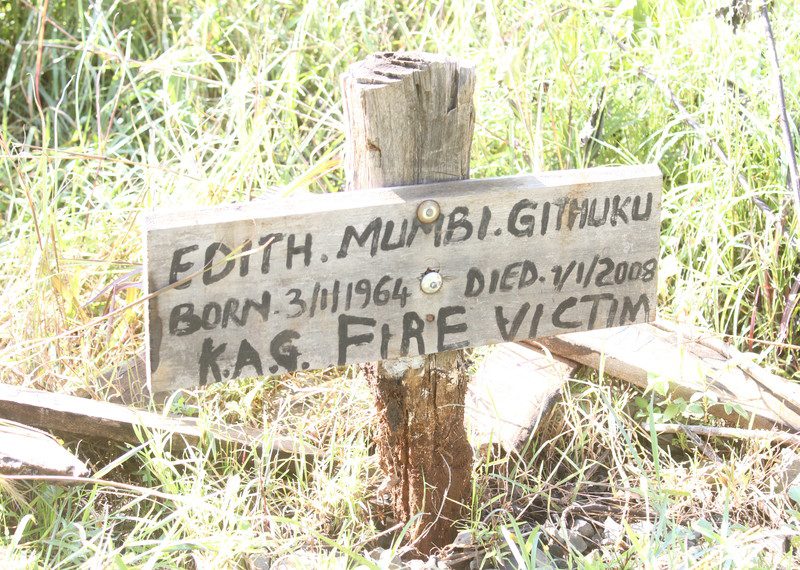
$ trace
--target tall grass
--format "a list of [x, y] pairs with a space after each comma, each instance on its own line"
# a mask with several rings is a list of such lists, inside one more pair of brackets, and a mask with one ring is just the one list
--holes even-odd
[[[768, 225], [736, 180], [740, 172], [776, 213], [787, 203], [786, 176], [763, 30], [757, 21], [735, 28], [716, 15], [719, 1], [446, 2], [138, 1], [0, 1], [0, 281], [0, 381], [88, 395], [103, 393], [100, 373], [141, 350], [141, 308], [112, 312], [138, 298], [140, 251], [139, 215], [144, 208], [166, 204], [214, 204], [305, 192], [336, 192], [343, 183], [341, 106], [338, 79], [348, 65], [377, 50], [423, 50], [450, 53], [477, 63], [476, 128], [472, 154], [473, 178], [604, 164], [658, 163], [665, 176], [659, 303], [660, 314], [706, 327], [745, 349], [759, 352], [765, 365], [798, 380], [798, 350], [767, 343], [800, 344], [800, 308], [788, 315], [787, 335], [779, 336], [789, 289], [800, 270], [800, 259], [777, 228]], [[379, 475], [368, 446], [372, 419], [361, 379], [329, 373], [221, 386], [186, 401], [200, 415], [269, 426], [268, 433], [300, 432], [328, 455], [295, 478], [280, 478], [273, 459], [234, 457], [210, 444], [186, 456], [172, 456], [155, 438], [133, 452], [113, 448], [95, 458], [96, 470], [124, 456], [108, 476], [169, 492], [176, 500], [154, 499], [135, 494], [40, 485], [4, 488], [0, 506], [7, 555], [20, 565], [120, 567], [220, 567], [241, 562], [245, 553], [266, 550], [274, 557], [307, 546], [323, 561], [343, 552], [356, 561], [378, 531], [380, 506], [371, 501]], [[492, 457], [479, 464], [472, 527], [501, 558], [514, 543], [522, 556], [536, 516], [493, 513], [495, 506], [575, 485], [576, 498], [586, 471], [607, 473], [607, 484], [637, 495], [656, 529], [649, 537], [628, 528], [625, 548], [603, 549], [607, 564], [654, 565], [656, 560], [738, 561], [731, 540], [755, 541], [765, 521], [743, 515], [764, 492], [763, 481], [746, 485], [738, 508], [736, 476], [691, 454], [657, 456], [634, 416], [633, 396], [601, 380], [597, 385], [576, 385], [564, 405], [570, 429], [533, 443], [526, 461]], [[792, 1], [775, 1], [772, 10], [791, 118], [800, 114], [800, 48], [794, 40], [800, 20]], [[703, 512], [723, 505], [739, 518], [707, 540], [708, 549], [689, 553], [688, 538]], [[675, 91], [705, 132], [694, 132], [639, 71], [643, 65]], [[713, 498], [704, 506], [680, 493], [682, 472], [700, 473]], [[735, 470], [770, 463], [770, 450], [733, 448], [726, 456]], [[736, 166], [730, 169], [717, 160], [704, 137], [716, 138]], [[780, 497], [768, 495], [785, 521], [794, 516]], [[798, 217], [787, 209], [787, 231], [800, 235]]]

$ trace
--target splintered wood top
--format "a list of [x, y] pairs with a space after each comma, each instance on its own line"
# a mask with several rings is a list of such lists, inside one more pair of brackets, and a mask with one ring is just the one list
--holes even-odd
[[[607, 167], [492, 179], [481, 179], [254, 202], [227, 206], [151, 212], [145, 219], [147, 293], [155, 293], [147, 304], [148, 363], [152, 391], [158, 392], [239, 377], [394, 358], [560, 333], [646, 322], [655, 318], [661, 179], [657, 166]], [[424, 200], [436, 200], [442, 213], [434, 223], [419, 223], [416, 210]], [[432, 271], [442, 276], [442, 286], [434, 293], [423, 293], [420, 282]]]

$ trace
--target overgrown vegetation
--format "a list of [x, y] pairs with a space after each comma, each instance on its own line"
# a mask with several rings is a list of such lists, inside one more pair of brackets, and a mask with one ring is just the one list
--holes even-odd
[[[342, 187], [339, 77], [348, 65], [377, 50], [427, 50], [469, 58], [477, 64], [477, 117], [472, 156], [473, 178], [601, 164], [658, 163], [665, 175], [659, 313], [712, 330], [784, 376], [800, 380], [800, 311], [788, 295], [800, 271], [800, 257], [781, 231], [800, 236], [800, 221], [790, 205], [764, 28], [758, 20], [732, 25], [722, 2], [708, 1], [457, 2], [363, 3], [222, 1], [0, 1], [0, 229], [0, 381], [100, 398], [106, 394], [99, 375], [142, 349], [139, 216], [144, 208], [166, 204], [214, 204], [305, 192], [335, 192]], [[324, 454], [287, 477], [277, 459], [229, 452], [211, 443], [176, 457], [157, 434], [134, 449], [81, 443], [97, 477], [126, 485], [68, 487], [3, 481], [0, 497], [4, 567], [245, 567], [249, 555], [300, 556], [310, 566], [370, 563], [363, 555], [376, 546], [400, 548], [400, 531], [385, 533], [385, 514], [375, 498], [380, 475], [370, 449], [372, 420], [367, 390], [354, 369], [238, 382], [174, 398], [183, 413], [265, 427], [265, 439], [291, 433]], [[565, 420], [532, 441], [522, 457], [478, 457], [471, 519], [462, 522], [480, 540], [487, 568], [503, 559], [520, 564], [546, 542], [546, 522], [568, 528], [578, 516], [597, 525], [601, 536], [608, 517], [622, 530], [585, 555], [550, 544], [549, 554], [577, 567], [771, 566], [777, 562], [773, 541], [798, 542], [798, 491], [786, 486], [793, 455], [767, 444], [715, 442], [718, 462], [679, 436], [666, 445], [643, 428], [656, 414], [684, 414], [688, 420], [711, 421], [694, 403], [668, 401], [656, 391], [637, 393], [600, 376], [574, 382], [559, 408]], [[800, 19], [792, 1], [774, 1], [771, 12], [792, 121], [800, 114], [800, 48], [795, 40]], [[703, 132], [690, 128], [659, 89], [640, 73], [643, 66], [682, 101]], [[765, 220], [737, 179], [741, 174], [781, 222]], [[733, 163], [724, 166], [711, 150], [707, 137], [715, 138]]]

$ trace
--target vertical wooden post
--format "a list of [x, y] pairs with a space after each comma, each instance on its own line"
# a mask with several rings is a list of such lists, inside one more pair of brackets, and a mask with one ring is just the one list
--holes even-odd
[[[343, 78], [346, 137], [347, 190], [415, 184], [468, 178], [474, 115], [472, 99], [475, 79], [474, 67], [443, 56], [424, 53], [378, 53], [352, 66]], [[452, 541], [456, 534], [453, 522], [461, 517], [463, 506], [470, 503], [472, 452], [467, 439], [464, 423], [464, 403], [468, 379], [465, 355], [460, 350], [433, 355], [372, 364], [364, 368], [375, 398], [380, 423], [377, 443], [381, 466], [387, 477], [384, 487], [396, 516], [403, 522], [422, 512], [409, 533], [417, 550], [425, 554]]]

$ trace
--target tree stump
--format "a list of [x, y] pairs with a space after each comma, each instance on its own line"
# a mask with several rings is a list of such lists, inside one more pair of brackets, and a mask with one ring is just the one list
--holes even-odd
[[[443, 56], [424, 53], [378, 53], [352, 66], [343, 78], [346, 143], [345, 164], [348, 190], [428, 183], [468, 178], [474, 115], [472, 99], [475, 79], [474, 67]], [[471, 497], [472, 452], [464, 426], [464, 404], [468, 381], [466, 356], [461, 350], [377, 363], [363, 367], [376, 401], [379, 424], [377, 445], [381, 466], [387, 477], [381, 492], [388, 494], [395, 517], [405, 522], [421, 512], [408, 533], [414, 546], [422, 555], [452, 542], [457, 532], [453, 523], [460, 518]]]

